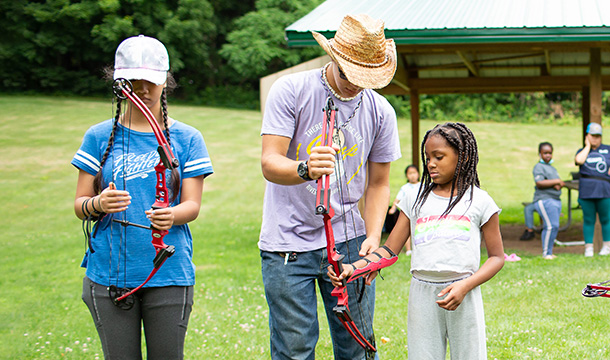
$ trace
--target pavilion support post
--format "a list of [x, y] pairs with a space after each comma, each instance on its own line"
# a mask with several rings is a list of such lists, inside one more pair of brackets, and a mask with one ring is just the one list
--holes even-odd
[[419, 167], [419, 126], [420, 122], [419, 101], [419, 93], [417, 89], [410, 88], [411, 120], [412, 144], [412, 163], [417, 167], [419, 172], [423, 171]]
[[[589, 107], [590, 111], [590, 122], [595, 122], [601, 124], [602, 112], [602, 91], [601, 68], [601, 48], [590, 48], [590, 75], [589, 79], [590, 91]], [[603, 239], [601, 232], [601, 227], [597, 218], [594, 236], [594, 250], [596, 254], [601, 250]]]
[[590, 52], [590, 112], [591, 122], [595, 122], [601, 124], [602, 112], [602, 89], [601, 66], [601, 48], [592, 48]]
[[582, 113], [582, 143], [584, 147], [584, 138], [586, 133], [586, 129], [591, 120], [590, 113], [590, 87], [586, 86], [582, 88], [582, 103], [581, 107]]

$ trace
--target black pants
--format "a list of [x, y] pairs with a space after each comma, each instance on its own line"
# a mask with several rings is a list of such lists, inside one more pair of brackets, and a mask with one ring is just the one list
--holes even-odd
[[398, 219], [400, 212], [399, 208], [395, 210], [397, 211], [393, 214], [389, 214], [389, 209], [392, 207], [388, 207], [388, 212], [386, 213], [386, 217], [384, 222], [383, 231], [390, 234], [395, 225]]
[[83, 281], [83, 289], [82, 298], [88, 307], [91, 313], [102, 344], [105, 359], [128, 359], [133, 360], [142, 359], [141, 340], [141, 329], [143, 324], [146, 341], [147, 360], [164, 359], [183, 359], [183, 353], [185, 336], [193, 302], [193, 286], [183, 287], [176, 286], [153, 288], [144, 288], [135, 293], [136, 299], [134, 306], [128, 310], [124, 310], [114, 305], [106, 287], [93, 282], [86, 276]]

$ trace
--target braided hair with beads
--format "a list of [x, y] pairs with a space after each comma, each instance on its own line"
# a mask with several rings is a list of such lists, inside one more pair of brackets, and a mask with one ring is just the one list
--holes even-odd
[[425, 153], [425, 144], [427, 140], [433, 136], [440, 136], [446, 140], [450, 147], [454, 149], [458, 157], [454, 176], [452, 180], [450, 195], [456, 192], [456, 196], [451, 196], [448, 206], [443, 213], [442, 216], [449, 214], [450, 212], [463, 197], [469, 189], [471, 200], [474, 192], [474, 187], [480, 187], [480, 183], [477, 171], [477, 165], [479, 160], [477, 143], [474, 135], [468, 127], [462, 123], [454, 123], [448, 122], [442, 125], [438, 125], [426, 132], [421, 144], [421, 154], [423, 166], [422, 183], [418, 193], [414, 208], [420, 208], [425, 202], [429, 194], [438, 186], [433, 182], [427, 167], [427, 163]]

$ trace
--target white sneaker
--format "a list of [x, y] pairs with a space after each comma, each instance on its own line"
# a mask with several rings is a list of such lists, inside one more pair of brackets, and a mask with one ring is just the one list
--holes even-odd
[[610, 255], [610, 243], [609, 245], [610, 241], [608, 243], [604, 243], [603, 247], [602, 248], [599, 253], [599, 255], [606, 256], [606, 255]]
[[593, 244], [588, 244], [586, 245], [585, 246], [585, 251], [584, 256], [587, 257], [593, 257], [594, 253], [594, 251]]

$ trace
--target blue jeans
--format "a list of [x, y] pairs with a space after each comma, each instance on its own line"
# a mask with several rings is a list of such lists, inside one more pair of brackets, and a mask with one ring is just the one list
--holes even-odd
[[[364, 351], [345, 329], [332, 310], [337, 303], [337, 298], [330, 295], [334, 287], [327, 275], [328, 258], [326, 248], [316, 250], [297, 254], [296, 260], [286, 262], [283, 253], [261, 251], [262, 274], [269, 311], [270, 341], [271, 358], [275, 360], [289, 359], [294, 360], [315, 359], [315, 348], [319, 335], [319, 328], [317, 311], [316, 280], [320, 290], [329, 324], [335, 359], [351, 360], [364, 358]], [[374, 312], [375, 284], [366, 287], [366, 294], [358, 305], [357, 285], [361, 284], [360, 280], [353, 284], [348, 284], [349, 307], [352, 318], [365, 337], [372, 332], [371, 326]], [[358, 251], [365, 236], [349, 241], [349, 250], [352, 262], [358, 259]], [[338, 253], [347, 255], [343, 262], [348, 263], [346, 244], [342, 243], [336, 245]], [[370, 326], [364, 328], [363, 321]]]
[[535, 203], [531, 203], [527, 204], [524, 208], [525, 224], [528, 229], [534, 229], [534, 223], [533, 214], [535, 210]]

